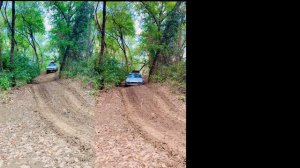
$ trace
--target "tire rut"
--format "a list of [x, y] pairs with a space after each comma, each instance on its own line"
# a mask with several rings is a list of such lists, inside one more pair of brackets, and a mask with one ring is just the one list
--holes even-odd
[[[69, 143], [73, 145], [80, 146], [80, 150], [84, 151], [87, 155], [80, 160], [89, 160], [93, 158], [94, 153], [93, 144], [92, 139], [93, 141], [92, 133], [87, 133], [86, 130], [91, 130], [93, 133], [93, 128], [88, 128], [86, 125], [78, 124], [78, 122], [84, 123], [80, 118], [80, 116], [73, 114], [77, 111], [71, 107], [75, 105], [67, 100], [63, 95], [59, 94], [53, 94], [56, 95], [55, 99], [50, 92], [51, 82], [47, 83], [43, 83], [31, 86], [31, 89], [39, 109], [38, 111], [40, 115], [55, 133], [63, 138]], [[55, 106], [58, 101], [64, 104], [66, 108], [64, 109], [58, 108], [64, 106]], [[56, 99], [58, 95], [59, 99]]]
[[85, 117], [85, 121], [89, 119], [94, 116], [94, 112], [88, 108], [91, 106], [76, 90], [72, 89], [69, 87], [65, 86], [59, 82], [55, 81], [52, 84], [56, 86], [55, 88], [62, 88], [61, 91], [63, 92], [63, 96], [65, 100], [68, 104], [72, 104], [71, 109], [72, 107], [74, 111], [78, 113], [80, 110], [80, 115], [82, 115]]
[[[97, 149], [96, 158], [96, 167], [180, 167], [184, 167], [184, 163], [176, 154], [171, 151], [166, 144], [160, 144], [159, 140], [149, 136], [145, 130], [146, 129], [141, 129], [137, 123], [142, 122], [141, 118], [133, 118], [134, 116], [128, 114], [131, 103], [128, 103], [128, 99], [123, 99], [123, 88], [116, 88], [106, 92], [101, 92], [98, 101], [97, 110], [95, 115], [97, 121], [96, 128], [97, 136], [96, 151]], [[154, 127], [151, 126], [147, 131], [153, 131], [157, 134], [157, 130], [149, 130]], [[165, 135], [160, 132], [160, 139]]]
[[[164, 112], [165, 108], [161, 108], [162, 104], [156, 102], [157, 97], [153, 96], [146, 87], [140, 86], [139, 87], [119, 89], [120, 93], [122, 96], [122, 100], [126, 110], [128, 119], [130, 124], [148, 141], [158, 148], [162, 150], [168, 150], [170, 157], [174, 157], [178, 158], [179, 162], [185, 162], [185, 125], [184, 121], [174, 120], [174, 117], [166, 114], [170, 112]], [[142, 107], [138, 105], [143, 102], [141, 101], [144, 100], [145, 106]]]
[[149, 86], [145, 85], [146, 86], [140, 86], [142, 87], [135, 89], [137, 90], [133, 90], [128, 94], [132, 94], [134, 92], [138, 92], [138, 94], [135, 93], [134, 95], [139, 97], [138, 100], [143, 100], [143, 96], [144, 97], [147, 95], [152, 95], [151, 99], [148, 99], [148, 101], [153, 102], [149, 104], [153, 104], [155, 109], [151, 109], [155, 112], [159, 111], [160, 112], [156, 114], [163, 118], [168, 118], [171, 122], [172, 120], [172, 124], [175, 123], [182, 126], [185, 125], [186, 119], [178, 115], [179, 113], [180, 115], [180, 110], [174, 107], [174, 104], [169, 101], [165, 95], [158, 91], [157, 92], [157, 88], [151, 88], [150, 90]]
[[[126, 95], [132, 105], [136, 109], [136, 113], [139, 117], [144, 118], [151, 124], [158, 129], [163, 132], [167, 132], [165, 131], [168, 130], [167, 133], [173, 134], [173, 137], [177, 137], [176, 136], [180, 137], [185, 134], [185, 124], [184, 120], [180, 120], [180, 119], [172, 115], [172, 111], [169, 110], [169, 107], [166, 107], [166, 103], [165, 105], [162, 100], [150, 91], [147, 87], [143, 86], [136, 88], [130, 88], [126, 89]], [[143, 99], [145, 104], [143, 107], [138, 105], [143, 103]]]
[[[74, 121], [78, 122], [80, 124], [85, 124], [86, 120], [89, 119], [85, 116], [82, 116], [80, 112], [79, 114], [80, 109], [78, 108], [76, 104], [71, 101], [70, 94], [68, 97], [65, 93], [59, 86], [54, 87], [52, 86], [55, 86], [55, 82], [52, 82], [48, 84], [42, 84], [38, 85], [38, 89], [41, 94], [43, 99], [48, 106], [48, 107], [52, 109], [53, 112], [56, 112], [56, 114], [61, 116], [61, 119], [65, 121], [66, 122], [72, 123]], [[73, 114], [75, 113], [76, 115]]]
[[[175, 104], [171, 99], [171, 97], [167, 96], [166, 92], [164, 90], [159, 87], [155, 87], [152, 85], [145, 85], [149, 90], [157, 96], [168, 106], [170, 111], [171, 111], [173, 116], [177, 118], [178, 120], [186, 122], [186, 116], [182, 113], [181, 112], [182, 109], [178, 109], [178, 104]], [[183, 109], [183, 111], [186, 111], [186, 109]]]
[[[60, 81], [55, 81], [62, 87], [66, 89], [64, 90], [67, 90], [73, 94], [78, 100], [80, 102], [85, 106], [87, 107], [92, 105], [91, 104], [73, 87], [66, 86]], [[94, 116], [94, 113], [93, 114]]]

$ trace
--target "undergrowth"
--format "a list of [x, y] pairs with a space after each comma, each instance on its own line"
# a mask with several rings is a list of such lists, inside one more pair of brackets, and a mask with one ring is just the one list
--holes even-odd
[[[4, 54], [2, 58], [3, 60], [3, 70], [0, 74], [0, 90], [9, 90], [12, 86], [13, 75], [15, 78], [17, 87], [32, 82], [32, 79], [39, 75], [40, 71], [37, 65], [31, 62], [31, 60], [27, 57], [17, 54], [16, 53], [14, 61], [14, 66], [12, 67], [10, 63], [9, 62], [9, 55], [5, 54]], [[8, 70], [12, 68], [13, 68], [13, 72]]]
[[179, 91], [184, 92], [186, 91], [186, 63], [182, 61], [183, 62], [178, 62], [171, 65], [169, 65], [161, 66], [152, 77], [151, 76], [153, 82], [164, 83], [179, 90]]
[[[105, 57], [103, 61], [102, 68], [99, 66], [97, 57], [91, 57], [91, 58], [80, 61], [76, 61], [68, 62], [68, 65], [62, 73], [62, 77], [69, 78], [76, 78], [74, 77], [80, 78], [85, 85], [89, 85], [93, 88], [97, 90], [101, 88], [102, 86], [106, 89], [119, 85], [125, 78], [127, 73], [126, 72], [124, 67], [122, 67], [120, 61], [112, 57]], [[103, 79], [103, 84], [102, 82]]]

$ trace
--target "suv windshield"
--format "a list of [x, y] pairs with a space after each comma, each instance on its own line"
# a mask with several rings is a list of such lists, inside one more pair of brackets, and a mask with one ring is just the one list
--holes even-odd
[[137, 78], [141, 78], [143, 77], [139, 74], [134, 74], [134, 77]]
[[128, 78], [142, 78], [141, 74], [135, 73], [134, 74], [130, 74], [129, 73]]
[[55, 63], [50, 63], [49, 66], [55, 66]]

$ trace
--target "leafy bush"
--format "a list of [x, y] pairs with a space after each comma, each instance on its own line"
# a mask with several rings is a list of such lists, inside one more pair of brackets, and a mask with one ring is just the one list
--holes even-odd
[[9, 59], [9, 55], [5, 54], [3, 56], [3, 67], [5, 71], [1, 73], [0, 74], [0, 89], [6, 90], [10, 88], [12, 84], [12, 77], [15, 76], [16, 82], [16, 86], [20, 86], [31, 82], [33, 78], [34, 78], [39, 75], [40, 72], [37, 65], [30, 62], [32, 61], [28, 58], [28, 57], [20, 55], [16, 53], [14, 64], [13, 72], [8, 71], [11, 65], [10, 66]]
[[182, 61], [182, 62], [175, 63], [171, 65], [165, 66], [161, 66], [152, 77], [152, 79], [154, 82], [158, 82], [162, 83], [164, 82], [169, 84], [183, 91], [187, 90], [186, 89], [186, 63]]
[[14, 73], [16, 80], [17, 87], [31, 82], [33, 78], [34, 78], [39, 75], [40, 72], [37, 65], [29, 62], [31, 61], [26, 57], [17, 57], [15, 60]]
[[11, 82], [10, 83], [11, 80], [10, 75], [7, 73], [0, 73], [0, 91], [1, 89], [6, 90], [10, 88]]
[[[127, 73], [126, 72], [124, 67], [122, 67], [120, 61], [112, 57], [108, 56], [104, 58], [102, 66], [100, 67], [98, 63], [98, 59], [96, 55], [92, 57], [91, 58], [80, 61], [73, 61], [68, 63], [68, 65], [62, 73], [62, 76], [65, 77], [70, 78], [74, 78], [78, 76], [81, 76], [81, 78], [85, 84], [90, 84], [93, 88], [98, 89], [102, 86], [104, 85], [105, 88], [110, 88], [117, 85], [122, 82], [125, 78]], [[101, 82], [102, 78], [103, 80], [103, 85]]]
[[117, 60], [113, 58], [106, 58], [108, 59], [104, 59], [103, 66], [105, 67], [102, 74], [100, 74], [100, 77], [104, 78], [104, 84], [106, 88], [109, 88], [119, 84], [120, 83], [124, 80], [127, 74], [124, 68], [122, 66], [121, 68], [121, 63]]

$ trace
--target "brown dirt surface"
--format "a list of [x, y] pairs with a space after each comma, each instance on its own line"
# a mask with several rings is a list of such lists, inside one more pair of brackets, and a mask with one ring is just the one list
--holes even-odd
[[83, 89], [78, 81], [66, 80], [58, 80], [56, 72], [49, 74], [44, 74], [35, 79], [33, 84], [29, 85], [13, 90], [7, 95], [5, 99], [0, 100], [0, 154], [0, 168], [10, 168], [29, 167], [33, 168], [50, 167], [83, 167], [90, 168], [94, 167], [94, 119], [93, 121], [94, 114], [92, 109], [95, 103], [94, 98], [88, 95], [88, 91]]
[[185, 150], [186, 142], [185, 138], [186, 136], [185, 103], [175, 98], [168, 89], [164, 88], [157, 89], [157, 85], [153, 84], [148, 84], [143, 86], [137, 86], [122, 88], [116, 88], [109, 91], [100, 93], [95, 113], [96, 117], [96, 129], [97, 133], [96, 150], [96, 167], [181, 167], [185, 167], [186, 163], [186, 154]]
[[186, 167], [186, 109], [184, 95], [172, 92], [169, 87], [151, 83], [141, 86], [119, 87], [99, 92], [98, 96], [90, 96], [91, 90], [83, 86], [78, 80], [64, 79], [58, 79], [57, 73], [43, 74], [33, 80], [33, 83], [0, 95], [0, 168], [33, 168], [52, 167], [73, 168], [140, 167]]
[[60, 79], [58, 77], [58, 72], [55, 73], [45, 74], [47, 73], [45, 73], [39, 76], [34, 79], [33, 78], [33, 83], [37, 84], [51, 81]]

